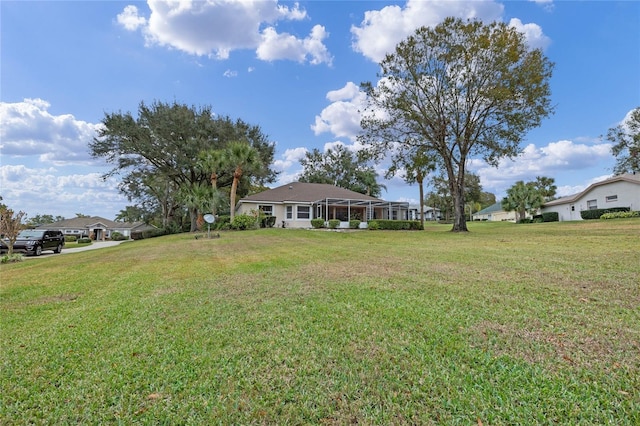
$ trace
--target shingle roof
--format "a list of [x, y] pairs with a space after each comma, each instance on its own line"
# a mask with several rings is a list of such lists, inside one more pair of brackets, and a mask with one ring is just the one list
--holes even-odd
[[500, 211], [503, 211], [502, 204], [501, 202], [497, 202], [492, 205], [485, 208], [473, 214], [476, 215], [480, 215], [487, 214]]
[[309, 183], [295, 182], [245, 197], [239, 202], [313, 202], [329, 198], [336, 199], [375, 201], [379, 202], [384, 200], [328, 184]]

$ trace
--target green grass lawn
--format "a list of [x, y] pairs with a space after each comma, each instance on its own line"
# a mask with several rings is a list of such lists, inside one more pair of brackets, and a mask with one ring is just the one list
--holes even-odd
[[470, 234], [450, 234], [450, 226], [429, 225], [424, 232], [355, 231], [347, 232], [276, 229], [223, 233], [220, 239], [197, 239], [185, 234], [127, 243], [111, 248], [29, 260], [0, 266], [1, 355], [0, 424], [130, 423], [155, 424], [507, 424], [640, 424], [640, 220], [623, 220], [517, 225], [506, 223], [470, 223]]

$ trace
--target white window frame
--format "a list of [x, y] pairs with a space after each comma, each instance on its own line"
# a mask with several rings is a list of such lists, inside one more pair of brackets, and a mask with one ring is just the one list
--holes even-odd
[[[258, 208], [259, 211], [268, 216], [273, 216], [273, 205], [259, 205]], [[267, 210], [268, 208], [268, 212]]]
[[616, 202], [618, 201], [618, 197], [617, 194], [615, 195], [606, 196], [605, 199], [606, 202]]
[[[297, 206], [296, 213], [296, 219], [299, 220], [310, 220], [311, 218], [311, 207], [309, 206]], [[305, 214], [308, 217], [301, 217], [301, 213]], [[304, 211], [306, 208], [306, 212]]]
[[595, 199], [591, 200], [587, 200], [587, 209], [590, 210], [594, 210], [598, 208], [597, 205], [597, 200]]
[[293, 219], [293, 206], [289, 205], [285, 207], [285, 211], [286, 219], [291, 220]]

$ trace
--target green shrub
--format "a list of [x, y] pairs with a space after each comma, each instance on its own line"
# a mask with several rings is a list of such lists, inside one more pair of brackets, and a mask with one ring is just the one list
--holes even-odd
[[260, 218], [260, 227], [263, 228], [272, 228], [274, 225], [276, 221], [276, 217], [272, 216], [262, 215]]
[[316, 218], [311, 220], [311, 224], [313, 228], [318, 229], [323, 228], [325, 224], [325, 222], [323, 218]]
[[167, 231], [161, 228], [155, 228], [142, 231], [135, 231], [131, 233], [131, 239], [136, 240], [147, 239], [162, 236], [167, 234]]
[[626, 212], [630, 211], [630, 207], [614, 207], [616, 208], [600, 209], [582, 210], [580, 213], [582, 219], [586, 220], [595, 219], [599, 219], [603, 214], [607, 213], [622, 212]]
[[349, 221], [349, 227], [352, 229], [358, 229], [360, 225], [361, 221], [356, 219], [353, 219]]
[[558, 212], [544, 212], [546, 213], [542, 213], [542, 216], [543, 222], [555, 222], [559, 221], [559, 217]]
[[234, 217], [231, 223], [231, 229], [237, 230], [241, 230], [256, 229], [258, 226], [258, 219], [256, 216], [248, 214], [241, 214], [234, 216]]
[[367, 224], [367, 228], [370, 230], [379, 230], [380, 228], [378, 221], [374, 220], [370, 220]]
[[406, 220], [385, 220], [377, 219], [368, 222], [368, 228], [378, 230], [376, 229], [387, 230], [420, 230], [424, 229], [420, 221]]
[[78, 239], [77, 240], [77, 244], [91, 244], [92, 242], [92, 240], [88, 237], [82, 237]]
[[76, 242], [77, 240], [77, 236], [73, 235], [65, 235], [64, 238], [65, 242]]
[[629, 218], [640, 217], [640, 211], [623, 211], [619, 212], [605, 213], [599, 218], [604, 220], [611, 219]]
[[10, 257], [7, 253], [7, 255], [3, 255], [0, 259], [0, 263], [4, 264], [9, 263], [11, 263], [22, 262], [24, 258], [22, 254], [17, 253], [13, 253]]
[[340, 224], [340, 220], [336, 219], [332, 219], [328, 221], [329, 228], [332, 229], [337, 229]]
[[216, 230], [226, 230], [230, 229], [231, 223], [231, 219], [229, 215], [222, 215], [216, 217], [216, 221], [214, 223], [214, 227], [212, 227]]
[[123, 241], [128, 239], [129, 237], [124, 235], [121, 233], [117, 231], [115, 231], [110, 234], [110, 236], [111, 240], [116, 241]]
[[516, 223], [524, 224], [531, 223], [533, 223], [533, 219], [528, 218], [524, 218], [520, 220]]

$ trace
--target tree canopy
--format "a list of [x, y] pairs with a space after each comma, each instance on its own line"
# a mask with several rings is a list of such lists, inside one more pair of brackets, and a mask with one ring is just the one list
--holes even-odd
[[512, 157], [520, 153], [520, 144], [528, 130], [539, 125], [544, 117], [552, 113], [549, 82], [553, 65], [539, 49], [529, 49], [522, 33], [504, 23], [484, 24], [476, 20], [465, 21], [454, 18], [448, 18], [434, 28], [423, 27], [397, 45], [395, 52], [389, 54], [381, 61], [378, 85], [366, 82], [361, 85], [367, 94], [368, 104], [363, 114], [361, 141], [375, 158], [411, 158], [419, 149], [434, 156], [438, 166], [446, 175], [455, 210], [453, 231], [467, 231], [466, 218], [464, 212], [466, 163], [472, 157], [480, 157], [495, 167], [501, 157]]
[[352, 152], [342, 145], [329, 149], [324, 153], [317, 149], [307, 152], [300, 162], [303, 167], [303, 171], [299, 178], [299, 182], [330, 184], [364, 194], [379, 197], [385, 187], [377, 182], [375, 170], [364, 157]]
[[[216, 117], [208, 106], [198, 108], [176, 103], [153, 102], [150, 106], [141, 101], [136, 118], [129, 112], [106, 113], [102, 122], [103, 126], [90, 146], [91, 155], [96, 158], [103, 158], [114, 167], [107, 175], [117, 174], [121, 176], [120, 190], [131, 200], [135, 200], [142, 206], [162, 212], [162, 226], [180, 226], [178, 218], [189, 204], [190, 230], [194, 228], [201, 203], [195, 203], [195, 196], [202, 193], [204, 184], [210, 185], [213, 171], [203, 167], [202, 153], [213, 150], [224, 151], [232, 141], [244, 141], [256, 151], [260, 162], [265, 166], [256, 169], [237, 183], [237, 193], [244, 197], [252, 185], [261, 185], [275, 181], [276, 172], [271, 169], [275, 148], [258, 126], [250, 125], [241, 120], [232, 120], [228, 117]], [[217, 188], [230, 188], [234, 180], [235, 165], [226, 164], [215, 171]]]
[[616, 164], [613, 171], [616, 175], [627, 173], [634, 173], [640, 172], [640, 107], [636, 107], [630, 114], [627, 120], [622, 124], [609, 129], [606, 139], [613, 143], [612, 149], [612, 153], [616, 158]]
[[507, 190], [507, 196], [503, 198], [501, 204], [504, 211], [515, 211], [517, 215], [516, 221], [519, 222], [525, 219], [527, 212], [534, 214], [543, 204], [546, 201], [552, 200], [555, 195], [556, 189], [553, 178], [543, 177], [538, 176], [535, 181], [529, 182], [519, 181]]

